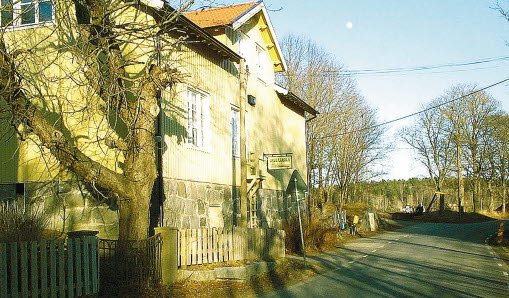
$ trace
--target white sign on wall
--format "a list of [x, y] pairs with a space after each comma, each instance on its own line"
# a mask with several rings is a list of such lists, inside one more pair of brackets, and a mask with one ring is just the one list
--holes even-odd
[[286, 154], [266, 154], [265, 156], [267, 159], [267, 164], [268, 170], [278, 170], [289, 169], [293, 168], [293, 160], [291, 152]]

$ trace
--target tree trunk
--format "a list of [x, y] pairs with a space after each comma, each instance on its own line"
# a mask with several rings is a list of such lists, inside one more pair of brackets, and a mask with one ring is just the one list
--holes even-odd
[[119, 239], [126, 240], [137, 240], [147, 238], [149, 227], [149, 215], [150, 193], [144, 192], [140, 196], [133, 198], [121, 198], [119, 201]]
[[502, 179], [502, 214], [505, 215], [506, 209], [506, 183], [505, 179]]
[[464, 194], [463, 175], [462, 162], [461, 158], [462, 152], [461, 147], [459, 144], [457, 147], [457, 166], [458, 170], [457, 174], [458, 186], [458, 192], [457, 190], [458, 196], [458, 210], [461, 215], [462, 209], [462, 205]]

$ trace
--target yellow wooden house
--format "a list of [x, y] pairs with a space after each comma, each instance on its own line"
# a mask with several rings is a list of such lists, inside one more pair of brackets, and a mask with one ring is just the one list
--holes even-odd
[[[172, 64], [181, 75], [181, 82], [161, 92], [161, 110], [158, 121], [157, 146], [159, 177], [156, 182], [152, 210], [155, 225], [183, 228], [216, 227], [230, 228], [240, 224], [242, 210], [241, 205], [247, 206], [247, 220], [250, 227], [281, 227], [293, 204], [286, 191], [294, 176], [306, 177], [306, 121], [316, 116], [317, 111], [293, 94], [275, 83], [275, 73], [285, 71], [286, 65], [264, 3], [261, 1], [185, 13], [175, 22], [179, 32], [168, 33], [167, 39], [185, 38], [186, 42], [171, 53], [160, 53], [161, 64]], [[85, 86], [79, 86], [80, 66], [69, 62], [70, 57], [57, 55], [58, 51], [50, 51], [55, 44], [62, 41], [62, 36], [54, 36], [58, 31], [52, 29], [73, 21], [59, 19], [61, 11], [71, 12], [79, 20], [79, 8], [70, 2], [52, 2], [39, 0], [34, 2], [34, 10], [13, 10], [12, 15], [2, 13], [0, 21], [6, 32], [4, 37], [14, 46], [35, 47], [39, 61], [26, 59], [25, 64], [45, 74], [45, 90], [33, 93], [61, 104], [47, 107], [48, 117], [56, 117], [55, 124], [64, 123], [81, 148], [110, 169], [122, 172], [122, 161], [114, 151], [104, 149], [101, 137], [120, 133], [102, 124], [105, 120], [90, 114], [79, 113], [87, 107]], [[115, 238], [117, 233], [117, 213], [96, 190], [65, 172], [44, 148], [40, 148], [29, 132], [21, 138], [10, 128], [10, 121], [1, 121], [2, 131], [0, 155], [0, 201], [20, 200], [27, 204], [38, 202], [52, 212], [55, 230], [99, 229], [101, 237]], [[158, 23], [170, 9], [165, 1], [146, 0], [138, 7], [125, 10], [122, 16], [128, 21], [132, 19]], [[155, 51], [158, 46], [143, 40], [131, 52]], [[66, 114], [56, 108], [71, 107], [76, 113]], [[140, 55], [142, 61], [148, 61], [148, 55]]]

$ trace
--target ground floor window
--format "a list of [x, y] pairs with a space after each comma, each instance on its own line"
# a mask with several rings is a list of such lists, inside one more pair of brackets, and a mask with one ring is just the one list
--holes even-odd
[[209, 98], [206, 93], [190, 87], [187, 92], [187, 118], [188, 122], [187, 129], [187, 135], [188, 143], [194, 147], [200, 149], [207, 149], [210, 142], [210, 113]]

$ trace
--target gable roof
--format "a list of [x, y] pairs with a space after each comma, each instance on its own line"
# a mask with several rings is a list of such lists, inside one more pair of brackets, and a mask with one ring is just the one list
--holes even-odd
[[202, 28], [207, 28], [219, 26], [233, 25], [233, 24], [237, 19], [248, 11], [256, 6], [260, 2], [249, 2], [246, 3], [223, 7], [219, 7], [213, 8], [197, 11], [188, 12], [184, 14], [186, 17]]
[[269, 50], [269, 54], [274, 63], [274, 70], [278, 72], [286, 70], [286, 63], [281, 49], [264, 3], [262, 0], [255, 2], [251, 2], [229, 6], [188, 12], [183, 15], [204, 29], [208, 29], [218, 27], [224, 27], [228, 26], [234, 29], [238, 29], [244, 24], [254, 17], [259, 15], [260, 21], [258, 28], [264, 28], [265, 42]]

